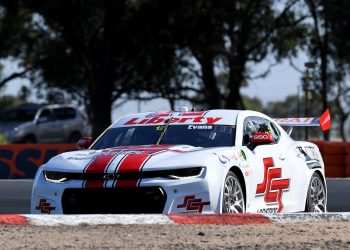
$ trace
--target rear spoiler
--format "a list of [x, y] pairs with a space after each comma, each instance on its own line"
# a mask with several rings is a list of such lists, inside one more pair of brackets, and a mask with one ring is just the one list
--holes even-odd
[[320, 117], [316, 117], [296, 118], [275, 118], [274, 121], [278, 123], [281, 126], [293, 127], [308, 126], [321, 126], [322, 130], [325, 131], [329, 129], [330, 129], [331, 121], [330, 112], [328, 108]]

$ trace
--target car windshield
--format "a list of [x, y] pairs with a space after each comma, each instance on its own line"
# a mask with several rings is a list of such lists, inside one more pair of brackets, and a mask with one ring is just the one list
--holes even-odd
[[28, 122], [34, 120], [34, 118], [37, 112], [37, 109], [10, 109], [1, 114], [0, 120], [3, 122]]
[[[235, 126], [229, 125], [170, 125], [167, 130], [160, 144], [167, 144], [174, 145], [183, 144], [201, 147], [209, 147], [232, 146], [234, 145], [235, 135]], [[92, 149], [99, 149], [110, 148], [119, 146], [138, 145], [147, 145], [156, 144], [162, 132], [165, 128], [164, 124], [159, 126], [136, 126], [124, 127], [110, 128], [93, 144]]]

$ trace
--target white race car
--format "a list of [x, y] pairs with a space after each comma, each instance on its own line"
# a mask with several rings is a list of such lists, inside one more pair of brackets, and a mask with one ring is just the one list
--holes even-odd
[[321, 118], [298, 118], [272, 119], [260, 112], [232, 110], [211, 110], [200, 112], [160, 112], [129, 115], [115, 122], [94, 143], [90, 137], [81, 139], [77, 146], [88, 149], [60, 154], [38, 169], [34, 182], [31, 201], [31, 213], [69, 214], [116, 213], [154, 213], [177, 214], [212, 213], [279, 213], [304, 211], [325, 212], [327, 203], [326, 185], [323, 161], [317, 145], [308, 142], [294, 141], [281, 126], [312, 126], [321, 124], [322, 128], [327, 129], [330, 123], [329, 113], [325, 113]]

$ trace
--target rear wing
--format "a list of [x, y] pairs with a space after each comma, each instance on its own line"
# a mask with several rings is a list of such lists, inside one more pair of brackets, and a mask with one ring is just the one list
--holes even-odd
[[325, 131], [329, 129], [330, 129], [331, 121], [330, 112], [328, 108], [320, 117], [316, 117], [296, 118], [275, 118], [274, 121], [278, 123], [281, 126], [293, 127], [308, 126], [321, 126], [322, 130]]

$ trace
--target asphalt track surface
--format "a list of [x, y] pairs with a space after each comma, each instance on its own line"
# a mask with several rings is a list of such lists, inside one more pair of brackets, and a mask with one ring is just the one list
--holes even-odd
[[[32, 180], [0, 180], [0, 214], [15, 214], [17, 213], [26, 214], [30, 213], [30, 200], [32, 185]], [[350, 212], [350, 178], [345, 179], [327, 179], [328, 197], [328, 212]]]

